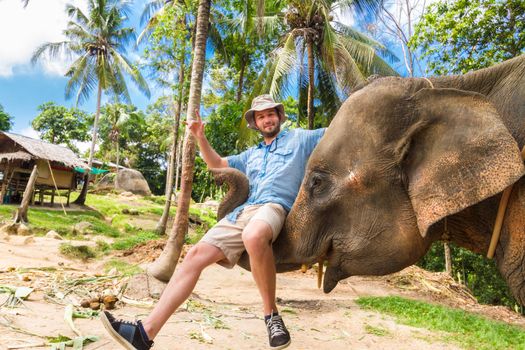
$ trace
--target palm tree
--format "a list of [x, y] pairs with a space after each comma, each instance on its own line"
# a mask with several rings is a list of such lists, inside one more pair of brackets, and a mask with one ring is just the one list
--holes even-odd
[[374, 74], [387, 75], [398, 75], [377, 53], [381, 53], [390, 59], [396, 59], [394, 55], [377, 42], [369, 38], [345, 24], [335, 21], [333, 15], [335, 11], [363, 10], [366, 6], [379, 6], [382, 0], [361, 0], [357, 1], [341, 0], [290, 0], [284, 11], [275, 16], [282, 20], [287, 30], [280, 40], [280, 45], [271, 55], [257, 82], [253, 95], [268, 92], [278, 99], [283, 99], [292, 86], [299, 86], [298, 96], [300, 104], [306, 102], [306, 106], [309, 130], [314, 127], [314, 93], [317, 86], [318, 97], [322, 105], [329, 108], [328, 113], [333, 116], [341, 104], [342, 97], [349, 94], [350, 89], [363, 82], [367, 76]]
[[[67, 38], [64, 42], [47, 43], [39, 47], [33, 55], [32, 60], [33, 64], [46, 53], [52, 58], [58, 57], [63, 53], [77, 56], [65, 74], [69, 79], [66, 88], [66, 97], [69, 98], [76, 90], [76, 104], [86, 100], [94, 89], [97, 88], [97, 105], [93, 128], [92, 139], [88, 163], [88, 167], [91, 168], [97, 135], [98, 121], [100, 113], [101, 96], [103, 91], [129, 103], [130, 98], [124, 76], [125, 72], [142, 92], [149, 97], [149, 90], [146, 82], [140, 72], [125, 56], [125, 46], [136, 39], [133, 28], [123, 27], [130, 9], [130, 2], [126, 0], [88, 0], [88, 15], [84, 14], [81, 9], [72, 5], [66, 5], [66, 11], [69, 16], [70, 20], [64, 33]], [[89, 174], [86, 174], [83, 188], [75, 203], [84, 204], [86, 198]]]
[[[177, 211], [170, 236], [162, 253], [156, 261], [148, 267], [148, 272], [157, 279], [165, 281], [169, 280], [174, 271], [181, 253], [183, 242], [188, 229], [188, 220], [191, 195], [193, 180], [193, 175], [195, 156], [195, 141], [191, 133], [186, 132], [184, 140], [183, 151], [183, 160], [181, 182], [181, 191], [177, 205]], [[199, 4], [196, 27], [195, 44], [194, 48], [190, 88], [189, 94], [187, 120], [193, 119], [195, 110], [199, 107], [200, 103], [204, 68], [207, 36], [209, 24], [210, 6], [211, 0], [199, 0]]]
[[130, 115], [133, 111], [128, 112], [125, 105], [119, 103], [115, 103], [106, 105], [103, 109], [102, 118], [106, 120], [110, 128], [109, 134], [109, 138], [113, 144], [115, 148], [116, 158], [116, 173], [114, 185], [116, 189], [118, 186], [118, 178], [120, 154], [119, 147], [119, 136], [121, 133], [123, 127], [129, 119]]

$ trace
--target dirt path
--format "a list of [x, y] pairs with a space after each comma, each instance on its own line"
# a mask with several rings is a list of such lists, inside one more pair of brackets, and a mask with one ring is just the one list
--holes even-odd
[[[417, 349], [457, 349], [455, 345], [439, 341], [439, 334], [398, 324], [390, 318], [380, 314], [361, 310], [354, 302], [358, 296], [404, 294], [381, 279], [355, 277], [344, 281], [331, 293], [326, 295], [316, 288], [316, 281], [313, 271], [304, 275], [296, 272], [278, 275], [278, 286], [279, 306], [292, 336], [291, 349]], [[155, 349], [266, 349], [267, 339], [258, 294], [250, 273], [238, 268], [227, 270], [218, 266], [212, 266], [204, 272], [189, 302], [172, 316], [157, 338]], [[0, 284], [8, 284], [32, 286], [35, 290], [23, 306], [12, 309], [0, 308], [0, 350], [16, 344], [35, 344], [43, 341], [40, 337], [20, 334], [20, 328], [44, 336], [65, 335], [71, 337], [75, 335], [63, 319], [66, 300], [60, 293], [55, 293], [55, 303], [45, 297], [56, 285], [61, 278], [87, 277], [102, 273], [100, 261], [87, 264], [69, 261], [58, 254], [58, 246], [62, 241], [38, 237], [31, 243], [23, 244], [22, 237], [15, 237], [8, 242], [0, 240]], [[75, 324], [83, 335], [100, 335], [100, 340], [85, 347], [85, 349], [118, 349], [117, 345], [107, 336], [98, 319], [76, 319]], [[136, 316], [140, 318], [147, 314], [150, 308], [120, 303], [114, 313], [119, 317], [131, 319]], [[113, 279], [99, 285], [97, 293], [121, 288], [125, 280]], [[139, 279], [128, 290], [131, 296], [138, 299], [137, 291], [144, 290], [144, 281]], [[38, 267], [40, 270], [12, 270], [21, 267]], [[42, 268], [57, 269], [50, 271]]]

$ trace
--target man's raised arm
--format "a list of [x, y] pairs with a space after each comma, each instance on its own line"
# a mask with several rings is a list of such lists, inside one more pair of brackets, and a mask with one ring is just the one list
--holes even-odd
[[199, 146], [200, 152], [205, 162], [209, 168], [219, 168], [228, 167], [228, 162], [226, 158], [220, 156], [212, 147], [209, 143], [205, 135], [204, 128], [205, 124], [202, 122], [199, 111], [196, 109], [195, 114], [196, 118], [187, 123], [188, 128], [197, 141]]

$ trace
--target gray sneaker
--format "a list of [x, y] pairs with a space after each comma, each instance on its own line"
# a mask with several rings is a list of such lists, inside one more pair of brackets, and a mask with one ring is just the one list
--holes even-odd
[[269, 342], [270, 348], [275, 350], [287, 348], [290, 345], [291, 341], [290, 335], [280, 315], [272, 315], [266, 322], [267, 329], [269, 337]]

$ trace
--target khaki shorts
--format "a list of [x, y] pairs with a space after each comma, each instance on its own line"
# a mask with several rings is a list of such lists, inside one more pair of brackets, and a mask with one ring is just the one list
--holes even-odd
[[268, 203], [259, 205], [249, 205], [244, 208], [238, 217], [235, 223], [232, 223], [224, 217], [202, 237], [201, 242], [205, 242], [219, 248], [226, 255], [226, 260], [219, 261], [218, 264], [228, 268], [233, 268], [238, 261], [245, 249], [242, 237], [242, 233], [244, 229], [251, 220], [261, 220], [269, 224], [273, 233], [272, 243], [278, 237], [286, 217], [286, 211], [281, 205], [274, 203]]

